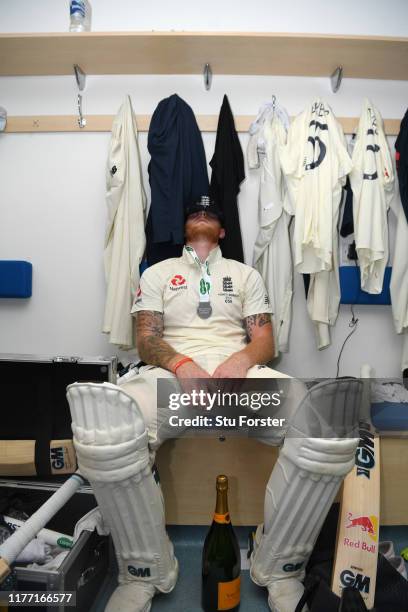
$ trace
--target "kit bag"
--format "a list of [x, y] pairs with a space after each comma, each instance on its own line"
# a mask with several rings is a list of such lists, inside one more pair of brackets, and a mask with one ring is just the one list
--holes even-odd
[[[324, 524], [306, 569], [305, 588], [305, 593], [294, 612], [301, 612], [306, 602], [311, 612], [338, 612], [341, 603], [340, 598], [333, 593], [330, 588], [334, 559], [335, 544], [339, 509], [339, 504], [334, 504], [331, 509]], [[378, 558], [376, 591], [373, 612], [408, 612], [408, 582], [401, 575], [388, 561], [381, 553]]]

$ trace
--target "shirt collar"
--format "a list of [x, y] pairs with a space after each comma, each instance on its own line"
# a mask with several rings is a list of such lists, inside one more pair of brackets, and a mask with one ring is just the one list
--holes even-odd
[[[219, 246], [216, 246], [215, 248], [211, 250], [208, 257], [208, 261], [209, 265], [211, 265], [221, 260], [222, 256], [221, 250]], [[193, 259], [189, 253], [187, 252], [185, 246], [183, 249], [182, 258], [185, 263], [189, 263], [190, 264], [195, 265], [195, 263]]]

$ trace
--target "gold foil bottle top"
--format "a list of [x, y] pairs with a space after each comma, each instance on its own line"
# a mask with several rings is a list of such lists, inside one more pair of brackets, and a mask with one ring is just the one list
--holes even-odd
[[216, 506], [214, 516], [214, 520], [218, 523], [230, 523], [230, 518], [228, 508], [228, 480], [227, 476], [223, 475], [218, 475], [216, 479], [216, 489], [217, 493], [216, 502]]
[[228, 489], [228, 477], [224, 475], [218, 475], [216, 479], [216, 487], [217, 491], [227, 491]]

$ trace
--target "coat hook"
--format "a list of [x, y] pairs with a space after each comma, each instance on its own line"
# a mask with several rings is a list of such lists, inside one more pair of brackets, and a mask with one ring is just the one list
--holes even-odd
[[78, 107], [78, 113], [79, 115], [78, 120], [78, 124], [81, 129], [85, 127], [86, 125], [86, 119], [83, 117], [82, 112], [82, 95], [80, 94], [78, 94], [78, 101], [77, 99]]
[[85, 87], [86, 81], [86, 75], [79, 65], [75, 64], [74, 65], [74, 71], [77, 84], [78, 87], [80, 91], [83, 91]]
[[332, 74], [330, 78], [331, 82], [331, 86], [333, 93], [336, 93], [339, 89], [342, 81], [343, 73], [343, 68], [342, 66], [338, 66]]
[[212, 71], [209, 63], [205, 63], [203, 74], [204, 78], [204, 83], [206, 91], [210, 90], [212, 81]]
[[[86, 81], [86, 75], [79, 65], [74, 64], [74, 71], [77, 84], [79, 91], [83, 91], [85, 87]], [[82, 111], [82, 95], [78, 94], [77, 100], [78, 112], [79, 117], [78, 118], [78, 123], [80, 130], [86, 126], [86, 120], [83, 116]]]
[[0, 132], [4, 131], [6, 127], [7, 121], [7, 110], [3, 107], [0, 106]]

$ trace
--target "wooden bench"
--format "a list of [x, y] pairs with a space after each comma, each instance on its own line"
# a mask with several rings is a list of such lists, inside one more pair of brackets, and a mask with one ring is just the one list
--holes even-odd
[[[234, 525], [255, 525], [263, 521], [263, 510], [265, 487], [278, 454], [278, 449], [263, 444], [253, 439], [231, 437], [222, 442], [216, 438], [207, 438], [195, 437], [168, 441], [159, 450], [157, 460], [166, 506], [166, 520], [168, 524], [206, 525], [210, 523], [215, 501], [215, 476], [224, 472], [229, 478], [230, 483], [229, 500], [232, 520]], [[408, 524], [408, 437], [381, 437], [381, 512], [380, 521], [382, 525], [399, 525]]]

